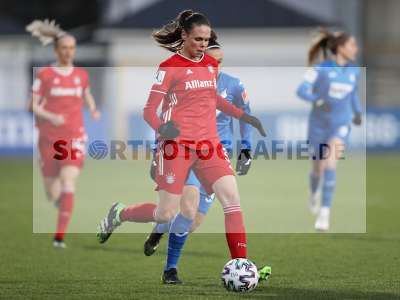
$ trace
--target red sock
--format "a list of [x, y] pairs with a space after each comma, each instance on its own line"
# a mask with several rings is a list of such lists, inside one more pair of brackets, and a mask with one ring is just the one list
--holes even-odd
[[70, 220], [72, 213], [74, 202], [74, 193], [68, 192], [62, 192], [61, 196], [60, 197], [60, 204], [58, 212], [58, 217], [57, 230], [55, 235], [55, 239], [59, 240], [63, 240], [64, 238], [65, 232], [70, 221]]
[[224, 208], [225, 222], [225, 227], [226, 237], [231, 256], [232, 259], [237, 258], [247, 258], [247, 250], [246, 235], [244, 223], [242, 214], [241, 209], [239, 205]]
[[141, 223], [154, 222], [154, 216], [155, 210], [158, 206], [154, 203], [142, 203], [140, 204], [133, 205], [125, 207], [122, 211], [121, 210], [120, 217], [121, 221], [127, 221]]

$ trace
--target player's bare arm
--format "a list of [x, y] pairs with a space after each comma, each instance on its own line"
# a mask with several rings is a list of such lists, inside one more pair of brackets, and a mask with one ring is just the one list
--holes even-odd
[[84, 96], [85, 102], [91, 114], [92, 119], [96, 121], [100, 119], [101, 115], [101, 114], [97, 109], [96, 103], [94, 98], [89, 87], [87, 88], [86, 88], [84, 92]]

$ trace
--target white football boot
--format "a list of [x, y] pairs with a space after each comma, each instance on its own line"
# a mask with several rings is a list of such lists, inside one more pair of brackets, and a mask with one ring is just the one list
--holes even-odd
[[320, 231], [328, 231], [330, 226], [330, 208], [328, 207], [321, 207], [321, 210], [320, 208], [319, 213], [315, 223], [315, 230]]

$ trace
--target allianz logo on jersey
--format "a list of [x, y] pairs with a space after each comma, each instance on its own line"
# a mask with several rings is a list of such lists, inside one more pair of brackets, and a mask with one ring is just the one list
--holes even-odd
[[50, 91], [50, 95], [55, 96], [72, 96], [81, 97], [82, 95], [83, 90], [82, 87], [70, 88], [57, 87], [53, 87]]
[[211, 87], [216, 88], [216, 83], [215, 79], [213, 80], [196, 80], [186, 81], [185, 84], [185, 90], [203, 88], [209, 88]]
[[328, 95], [333, 98], [339, 99], [343, 99], [349, 94], [353, 91], [354, 86], [350, 84], [337, 82], [333, 82], [331, 83], [330, 83]]

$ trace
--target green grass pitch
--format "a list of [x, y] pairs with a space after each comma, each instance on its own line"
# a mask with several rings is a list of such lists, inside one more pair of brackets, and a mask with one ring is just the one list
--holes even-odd
[[[400, 157], [396, 155], [385, 156], [376, 154], [367, 156], [367, 234], [279, 234], [253, 233], [248, 235], [249, 257], [258, 264], [267, 263], [273, 267], [273, 274], [267, 284], [261, 284], [251, 293], [238, 295], [226, 292], [220, 284], [220, 270], [229, 258], [224, 235], [220, 233], [200, 233], [192, 235], [188, 241], [180, 265], [180, 276], [186, 283], [181, 286], [164, 286], [159, 282], [165, 257], [165, 238], [156, 256], [148, 257], [143, 256], [142, 249], [145, 233], [125, 233], [115, 234], [106, 245], [98, 245], [93, 233], [67, 235], [67, 250], [57, 251], [51, 247], [52, 234], [32, 234], [33, 229], [43, 231], [55, 221], [55, 210], [45, 199], [36, 176], [32, 177], [32, 162], [27, 160], [0, 160], [0, 237], [0, 299], [226, 299], [230, 298], [283, 299], [400, 299], [400, 203], [396, 187], [399, 183]], [[101, 165], [88, 165], [79, 181], [76, 209], [70, 230], [85, 231], [104, 214], [107, 207], [112, 201], [121, 200], [149, 201], [153, 198], [152, 186], [147, 174], [147, 165], [128, 165], [102, 169]], [[244, 204], [247, 198], [259, 202], [264, 210], [272, 209], [274, 201], [284, 201], [291, 197], [298, 197], [299, 207], [306, 207], [306, 175], [309, 169], [301, 168], [288, 173], [286, 168], [280, 169], [279, 164], [257, 161], [247, 178], [240, 178], [239, 182], [245, 211], [252, 210]], [[346, 208], [346, 197], [360, 197], [345, 184], [347, 171], [344, 165], [338, 177], [337, 207]], [[221, 208], [216, 203], [204, 225], [205, 231], [211, 231], [222, 224]], [[312, 225], [312, 219], [306, 217], [299, 221], [305, 230]], [[264, 220], [275, 229], [280, 220], [270, 216]], [[342, 231], [340, 220], [333, 221], [332, 227]], [[35, 217], [39, 209], [43, 222], [38, 223]], [[282, 174], [286, 176], [289, 187], [283, 184]], [[151, 225], [143, 225], [140, 230], [149, 230]], [[302, 193], [297, 193], [297, 187], [303, 187]], [[246, 223], [251, 222], [251, 218], [246, 214]], [[37, 199], [32, 203], [33, 193]], [[88, 222], [79, 222], [84, 217]]]

